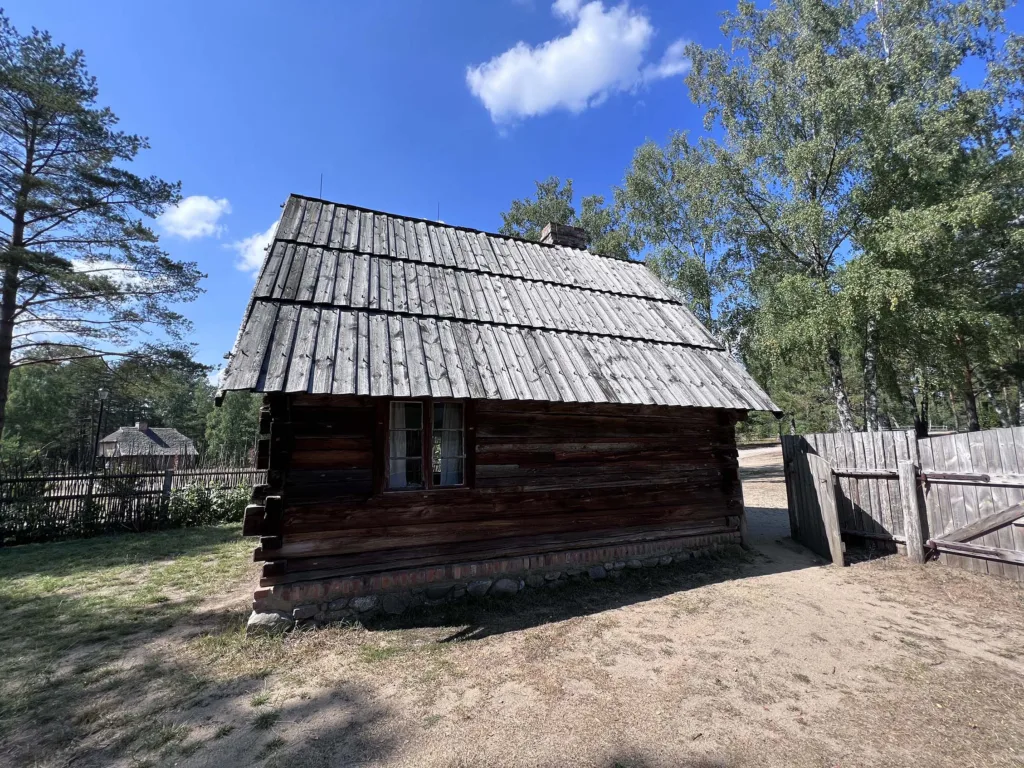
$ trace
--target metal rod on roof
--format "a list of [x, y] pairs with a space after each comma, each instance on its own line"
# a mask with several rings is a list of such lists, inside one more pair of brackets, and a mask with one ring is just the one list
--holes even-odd
[[323, 173], [321, 173], [320, 176], [320, 180], [319, 195], [318, 195], [321, 199], [323, 196]]

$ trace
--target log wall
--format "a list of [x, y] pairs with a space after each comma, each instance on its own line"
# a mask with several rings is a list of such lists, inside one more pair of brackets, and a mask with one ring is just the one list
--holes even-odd
[[262, 586], [325, 578], [608, 545], [741, 531], [743, 511], [733, 428], [741, 413], [709, 409], [476, 401], [467, 404], [467, 474], [472, 487], [413, 491], [383, 491], [383, 477], [388, 399], [304, 395], [269, 396], [261, 428], [269, 434], [261, 454], [268, 465], [268, 485], [259, 489], [246, 517], [246, 533], [262, 535], [255, 559], [264, 562]]

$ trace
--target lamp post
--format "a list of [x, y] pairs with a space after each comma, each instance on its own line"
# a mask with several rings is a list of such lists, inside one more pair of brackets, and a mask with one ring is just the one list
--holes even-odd
[[105, 402], [109, 394], [108, 390], [102, 387], [97, 391], [97, 395], [99, 402], [99, 409], [93, 444], [93, 448], [90, 469], [91, 472], [95, 470], [95, 465], [98, 452], [98, 446], [100, 438], [100, 434]]

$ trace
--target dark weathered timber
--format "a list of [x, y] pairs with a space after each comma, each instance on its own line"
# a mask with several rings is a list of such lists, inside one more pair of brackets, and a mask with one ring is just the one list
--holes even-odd
[[388, 398], [318, 396], [298, 393], [272, 405], [270, 478], [279, 484], [267, 491], [257, 560], [270, 562], [263, 579], [285, 584], [297, 574], [351, 573], [452, 562], [452, 558], [477, 559], [629, 541], [741, 530], [743, 521], [742, 498], [738, 480], [734, 425], [741, 414], [710, 409], [677, 409], [656, 407], [465, 401], [466, 466], [464, 487], [386, 491]]
[[261, 586], [267, 586], [330, 577], [372, 573], [388, 570], [423, 567], [456, 561], [467, 561], [519, 556], [636, 542], [650, 542], [686, 536], [704, 536], [735, 532], [735, 526], [728, 524], [725, 517], [700, 526], [688, 526], [684, 529], [644, 528], [629, 528], [610, 534], [570, 534], [542, 535], [487, 542], [465, 542], [448, 545], [402, 550], [400, 559], [383, 560], [375, 553], [359, 553], [350, 555], [303, 558], [289, 561], [283, 571], [277, 560], [268, 574], [266, 561]]
[[260, 536], [263, 532], [265, 507], [262, 505], [249, 504], [244, 511], [242, 536]]
[[833, 470], [836, 476], [867, 479], [874, 478], [898, 478], [898, 471], [885, 469], [858, 469], [846, 467], [838, 467]]

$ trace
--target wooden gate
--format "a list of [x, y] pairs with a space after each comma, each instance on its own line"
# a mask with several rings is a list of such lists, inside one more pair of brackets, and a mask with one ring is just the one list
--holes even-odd
[[1024, 515], [1024, 427], [948, 435], [918, 441], [912, 431], [785, 436], [782, 441], [792, 537], [820, 555], [841, 564], [842, 543], [828, 533], [837, 527], [839, 539], [885, 541], [917, 562], [936, 554], [942, 561], [958, 567], [1024, 580], [1024, 527], [1019, 519]]

